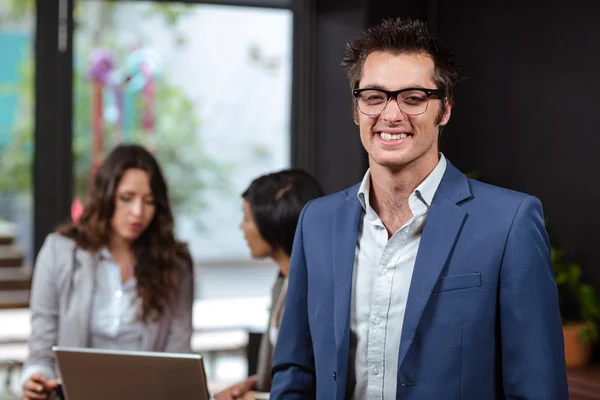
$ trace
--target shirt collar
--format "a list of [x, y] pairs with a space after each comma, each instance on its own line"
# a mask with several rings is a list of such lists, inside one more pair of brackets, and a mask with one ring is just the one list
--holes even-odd
[[[413, 214], [422, 207], [429, 208], [445, 172], [447, 165], [447, 161], [444, 155], [440, 152], [440, 158], [437, 165], [427, 177], [417, 187], [409, 197], [409, 206]], [[363, 208], [368, 215], [374, 214], [374, 210], [371, 208], [369, 199], [371, 186], [370, 169], [368, 169], [364, 176], [358, 191], [357, 196]]]
[[98, 251], [98, 255], [100, 260], [104, 260], [113, 261], [113, 258], [110, 252], [107, 247], [103, 247]]
[[[107, 247], [102, 247], [98, 252], [98, 260], [101, 266], [105, 268], [107, 267], [111, 268], [115, 268], [115, 270], [119, 270], [119, 268]], [[135, 275], [130, 278], [122, 285], [123, 289], [127, 289], [134, 288], [137, 282]], [[119, 273], [119, 282], [121, 282]]]

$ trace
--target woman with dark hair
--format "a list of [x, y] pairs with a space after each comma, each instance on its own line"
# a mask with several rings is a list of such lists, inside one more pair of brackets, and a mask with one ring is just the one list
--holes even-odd
[[302, 209], [309, 201], [324, 194], [314, 178], [303, 170], [289, 169], [265, 175], [254, 180], [242, 195], [243, 199], [243, 219], [240, 225], [253, 258], [272, 258], [279, 267], [279, 274], [273, 287], [271, 307], [268, 328], [263, 336], [260, 346], [257, 374], [216, 394], [214, 400], [253, 399], [252, 391], [269, 392], [271, 385], [270, 372], [274, 346], [277, 340], [277, 335], [283, 312], [291, 254], [296, 227]]
[[29, 341], [29, 356], [23, 367], [24, 399], [45, 399], [56, 386], [58, 377], [51, 346], [87, 347], [108, 349], [183, 352], [189, 352], [192, 327], [193, 273], [192, 261], [186, 246], [174, 238], [174, 222], [165, 181], [156, 160], [146, 149], [136, 145], [120, 145], [110, 153], [94, 176], [89, 200], [77, 222], [63, 226], [48, 236], [37, 257], [31, 292], [31, 335]]

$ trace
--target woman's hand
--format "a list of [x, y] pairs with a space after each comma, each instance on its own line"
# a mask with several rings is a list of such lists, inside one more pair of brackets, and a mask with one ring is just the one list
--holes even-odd
[[51, 391], [55, 389], [58, 385], [58, 381], [55, 379], [47, 379], [44, 375], [40, 374], [34, 374], [28, 379], [24, 385], [23, 390], [24, 388], [23, 400], [40, 400], [47, 399]]
[[233, 400], [244, 399], [247, 393], [255, 388], [257, 380], [257, 378], [253, 376], [244, 381], [233, 385], [215, 394], [214, 399], [217, 400]]

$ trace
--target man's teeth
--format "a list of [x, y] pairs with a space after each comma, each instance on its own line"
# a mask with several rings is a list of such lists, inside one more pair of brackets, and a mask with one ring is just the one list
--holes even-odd
[[404, 139], [408, 137], [409, 136], [405, 133], [397, 134], [390, 134], [385, 132], [381, 132], [380, 135], [381, 138], [385, 140], [395, 140]]

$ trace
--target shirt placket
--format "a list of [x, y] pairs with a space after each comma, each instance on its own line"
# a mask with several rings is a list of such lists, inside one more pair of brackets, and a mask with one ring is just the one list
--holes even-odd
[[113, 275], [113, 281], [115, 284], [112, 288], [111, 293], [113, 308], [112, 306], [113, 312], [112, 330], [113, 336], [113, 345], [117, 347], [120, 328], [121, 328], [123, 307], [123, 300], [124, 296], [123, 287], [121, 283], [120, 272], [119, 266], [113, 263], [111, 271]]
[[[384, 387], [385, 350], [387, 337], [386, 332], [388, 320], [388, 313], [390, 305], [393, 280], [395, 272], [395, 257], [402, 248], [407, 236], [407, 230], [403, 230], [392, 236], [386, 243], [379, 261], [374, 282], [369, 321], [367, 352], [368, 371], [369, 375], [367, 387], [367, 399], [383, 399]], [[386, 241], [387, 232], [383, 229], [378, 240]]]

